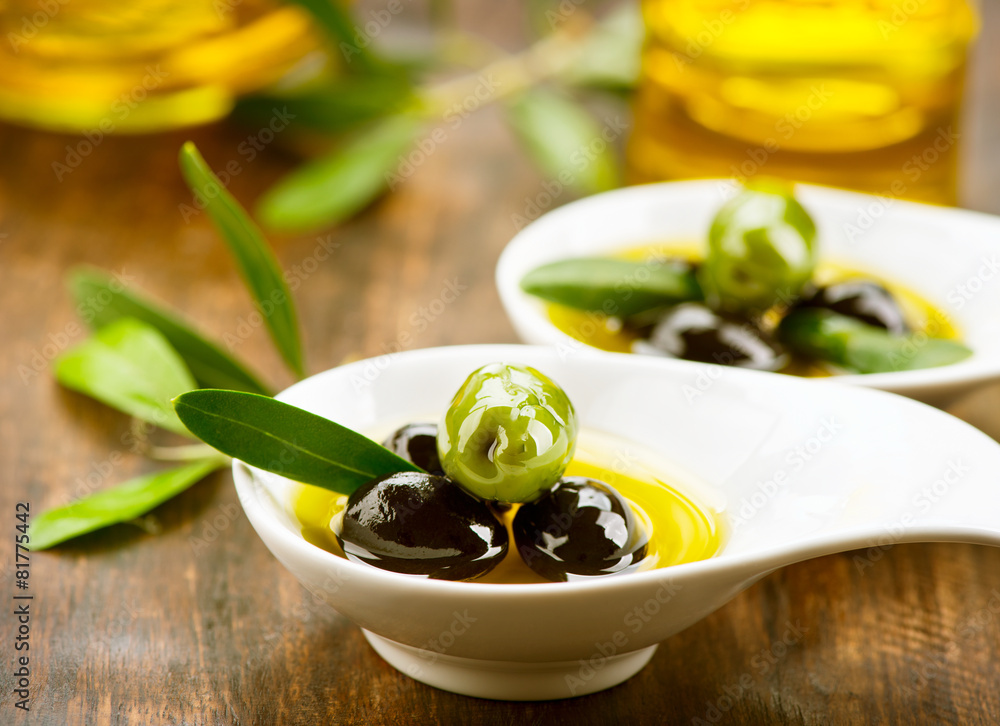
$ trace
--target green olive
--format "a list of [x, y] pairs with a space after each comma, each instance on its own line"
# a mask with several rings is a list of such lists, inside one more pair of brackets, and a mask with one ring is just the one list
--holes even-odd
[[485, 366], [472, 373], [457, 392], [439, 427], [437, 443], [440, 461], [445, 474], [475, 496], [485, 500], [510, 503], [532, 501], [548, 490], [562, 475], [574, 453], [578, 426], [575, 411], [565, 392], [554, 381], [530, 367], [497, 363]]
[[794, 198], [789, 187], [778, 182], [759, 182], [725, 204], [716, 215], [710, 229], [707, 257], [699, 272], [699, 281], [711, 306], [731, 311], [763, 311], [779, 302], [793, 303], [812, 275], [815, 265], [815, 224], [806, 211]]

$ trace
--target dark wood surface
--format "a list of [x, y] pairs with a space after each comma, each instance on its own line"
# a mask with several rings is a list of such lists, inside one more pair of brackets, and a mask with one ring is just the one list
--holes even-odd
[[[99, 488], [154, 467], [130, 451], [126, 418], [55, 385], [47, 363], [53, 352], [84, 337], [61, 281], [67, 267], [84, 261], [134, 276], [136, 284], [182, 308], [215, 335], [236, 334], [251, 308], [236, 272], [203, 214], [185, 224], [177, 206], [189, 200], [174, 161], [180, 141], [192, 135], [216, 169], [239, 157], [240, 129], [220, 124], [191, 132], [106, 140], [60, 183], [51, 168], [74, 138], [0, 125], [0, 309], [3, 315], [0, 355], [0, 521], [4, 522], [0, 578], [0, 724], [484, 724], [723, 723], [999, 723], [1000, 712], [1000, 549], [955, 545], [898, 545], [862, 573], [848, 554], [808, 561], [773, 574], [703, 621], [664, 643], [648, 668], [622, 686], [573, 701], [531, 704], [499, 703], [462, 697], [430, 688], [397, 673], [370, 650], [357, 628], [310, 596], [264, 548], [239, 509], [229, 473], [217, 474], [158, 510], [140, 526], [122, 525], [31, 558], [31, 713], [14, 710], [13, 534], [15, 501], [29, 501], [33, 513], [86, 491], [88, 474]], [[516, 151], [496, 113], [488, 111], [469, 118], [399, 191], [330, 236], [338, 248], [298, 288], [310, 372], [394, 349], [402, 332], [411, 333], [410, 347], [516, 340], [491, 282], [495, 259], [514, 231], [510, 217], [540, 190], [540, 178]], [[989, 0], [971, 84], [965, 143], [965, 205], [1000, 213], [1000, 2]], [[231, 182], [235, 195], [248, 202], [295, 161], [271, 147]], [[979, 391], [951, 411], [1000, 438], [1000, 387]], [[235, 348], [278, 387], [290, 383], [264, 333], [257, 329]], [[517, 24], [488, 2], [468, 2], [461, 20], [516, 44]], [[317, 237], [274, 238], [277, 253], [288, 270], [309, 262]], [[424, 327], [410, 319], [451, 281], [466, 287], [459, 299]], [[778, 646], [789, 622], [804, 632], [786, 651]]]

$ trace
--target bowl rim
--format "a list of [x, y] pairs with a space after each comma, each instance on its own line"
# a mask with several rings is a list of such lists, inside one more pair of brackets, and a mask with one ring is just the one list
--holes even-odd
[[[292, 532], [261, 499], [258, 488], [266, 486], [254, 473], [262, 471], [234, 458], [231, 465], [239, 501], [256, 532], [261, 525], [267, 527], [269, 533], [304, 557], [335, 570], [343, 568], [352, 573], [349, 579], [363, 579], [395, 589], [400, 588], [413, 593], [456, 596], [477, 599], [571, 596], [617, 589], [643, 589], [652, 585], [661, 585], [700, 570], [708, 575], [720, 570], [735, 569], [765, 575], [781, 567], [815, 557], [868, 546], [873, 530], [868, 526], [859, 526], [841, 531], [803, 539], [787, 546], [727, 555], [725, 546], [711, 558], [639, 572], [568, 582], [530, 583], [488, 583], [440, 580], [394, 572], [347, 560], [308, 542], [300, 533]], [[552, 346], [510, 344], [471, 344], [410, 350], [398, 355], [417, 360], [467, 351], [471, 354], [487, 351], [501, 359], [512, 354], [559, 354]], [[996, 445], [995, 441], [970, 424], [924, 403], [881, 390], [833, 383], [823, 396], [837, 397], [845, 395], [891, 399], [902, 412], [915, 407], [926, 410], [930, 415], [943, 417]], [[977, 538], [975, 530], [967, 527], [913, 526], [898, 543], [919, 541], [970, 542], [1000, 546], [1000, 533], [983, 529]], [[578, 359], [596, 363], [656, 369], [663, 367], [694, 370], [711, 364], [618, 353], [587, 353]], [[733, 376], [781, 387], [812, 386], [808, 379], [745, 369], [732, 369]], [[363, 359], [317, 373], [290, 386], [274, 396], [280, 401], [296, 388], [313, 385], [316, 380], [331, 375], [349, 375], [372, 359]]]
[[[738, 189], [740, 185], [728, 178], [717, 178], [661, 182], [625, 187], [581, 198], [544, 213], [522, 228], [506, 245], [498, 260], [495, 273], [495, 284], [504, 307], [511, 321], [531, 328], [540, 340], [548, 338], [550, 344], [580, 348], [602, 354], [610, 353], [572, 337], [549, 322], [535, 307], [536, 301], [520, 289], [519, 273], [515, 271], [523, 250], [545, 243], [539, 240], [540, 229], [567, 223], [582, 211], [594, 206], [621, 203], [630, 204], [664, 195], [702, 197], [710, 191], [721, 199], [720, 192]], [[974, 348], [972, 355], [962, 361], [939, 367], [868, 374], [841, 374], [820, 380], [905, 392], [952, 384], [981, 384], [1000, 377], [1000, 355], [989, 356]], [[976, 211], [899, 199], [895, 199], [885, 215], [926, 216], [949, 219], [956, 217], [997, 225], [1000, 233], [1000, 217]], [[820, 185], [795, 183], [796, 196], [805, 207], [879, 201], [883, 198], [876, 195]], [[975, 318], [985, 320], [985, 314]]]

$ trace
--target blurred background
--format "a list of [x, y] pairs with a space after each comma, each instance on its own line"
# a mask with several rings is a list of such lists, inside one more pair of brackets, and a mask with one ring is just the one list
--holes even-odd
[[[14, 363], [27, 359], [73, 316], [68, 297], [54, 293], [68, 269], [81, 262], [132, 271], [140, 284], [224, 336], [239, 328], [242, 296], [234, 269], [203, 211], [206, 203], [183, 184], [176, 156], [185, 139], [193, 139], [223, 183], [263, 226], [301, 303], [306, 340], [318, 367], [395, 348], [406, 331], [405, 347], [514, 340], [490, 282], [496, 255], [516, 232], [548, 209], [628, 183], [717, 176], [742, 182], [768, 176], [860, 189], [882, 195], [1000, 212], [1000, 129], [992, 122], [1000, 113], [1000, 1], [928, 0], [536, 0], [498, 5], [480, 0], [376, 0], [339, 4], [321, 0], [5, 0], [0, 7], [0, 247], [10, 304], [37, 310], [18, 332]], [[413, 321], [415, 301], [433, 299], [454, 274], [469, 290], [432, 321]], [[263, 368], [281, 371], [259, 335], [229, 339], [228, 351], [258, 359]], [[43, 356], [41, 369], [79, 334]]]
[[[624, 184], [696, 177], [748, 180], [768, 175], [867, 190], [884, 196], [875, 213], [901, 197], [1000, 212], [1000, 0], [614, 0], [365, 0], [337, 5], [325, 0], [0, 0], [0, 309], [4, 312], [0, 399], [1, 470], [7, 498], [31, 499], [33, 513], [149, 472], [126, 417], [54, 382], [53, 361], [87, 339], [94, 313], [64, 289], [66, 273], [82, 263], [105, 269], [123, 289], [169, 303], [278, 391], [292, 382], [222, 240], [178, 169], [178, 150], [192, 139], [218, 177], [263, 227], [298, 305], [308, 374], [367, 356], [383, 367], [400, 349], [517, 341], [493, 285], [494, 262], [516, 231], [553, 207]], [[139, 703], [129, 722], [149, 723], [169, 712], [177, 723], [204, 723], [203, 714], [239, 714], [240, 722], [283, 722], [275, 713], [314, 713], [373, 693], [401, 714], [412, 714], [409, 686], [376, 660], [358, 631], [324, 610], [308, 622], [285, 617], [303, 597], [300, 586], [275, 567], [243, 518], [227, 519], [217, 543], [193, 563], [190, 541], [221, 514], [240, 511], [227, 477], [215, 476], [182, 494], [139, 527], [114, 528], [37, 560], [50, 591], [38, 600], [48, 703], [86, 714], [75, 719], [58, 710], [48, 723], [111, 723], [112, 704]], [[817, 626], [814, 644], [762, 675], [750, 698], [761, 723], [827, 722], [834, 695], [857, 723], [893, 703], [910, 669], [954, 655], [942, 623], [955, 623], [980, 605], [997, 569], [992, 549], [900, 547], [880, 576], [864, 578], [847, 557], [783, 571], [713, 618], [681, 635], [633, 691], [613, 691], [614, 708], [654, 709], [656, 694], [683, 713], [697, 714], [773, 640], [764, 629], [800, 614], [806, 623], [837, 623], [837, 634]], [[965, 648], [911, 706], [937, 720], [996, 713], [995, 687], [977, 676], [992, 672], [996, 645], [986, 637]], [[950, 410], [997, 438], [1000, 386], [991, 386]], [[247, 676], [244, 655], [225, 634], [262, 632], [280, 646]], [[593, 720], [604, 713], [583, 699], [568, 713]], [[852, 647], [844, 649], [843, 622], [856, 624]], [[140, 617], [121, 606], [153, 602]], [[742, 622], [762, 631], [747, 638]], [[215, 627], [214, 647], [201, 646]]]
[[[417, 165], [472, 114], [496, 113], [540, 172], [580, 196], [627, 183], [702, 177], [776, 176], [946, 204], [993, 208], [982, 188], [997, 177], [981, 150], [995, 147], [988, 122], [997, 110], [996, 54], [990, 55], [995, 0], [980, 8], [965, 0], [652, 0], [648, 1], [534, 0], [490, 9], [485, 3], [394, 0], [335, 5], [322, 0], [142, 0], [8, 0], [0, 6], [0, 109], [8, 159], [27, 144], [51, 147], [48, 175], [37, 174], [39, 186], [54, 189], [107, 149], [108, 139], [141, 135], [129, 149], [162, 145], [169, 132], [217, 123], [234, 140], [240, 170], [261, 155], [286, 155], [297, 168], [262, 189], [254, 211], [270, 230], [306, 232], [340, 223], [413, 174]], [[20, 184], [7, 169], [4, 191]], [[127, 158], [117, 171], [128, 176]]]

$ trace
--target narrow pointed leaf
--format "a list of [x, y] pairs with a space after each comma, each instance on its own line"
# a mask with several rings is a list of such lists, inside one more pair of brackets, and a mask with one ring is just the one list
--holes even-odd
[[679, 266], [667, 263], [657, 264], [610, 258], [591, 258], [566, 259], [547, 264], [533, 270], [522, 278], [520, 286], [526, 292], [546, 300], [579, 309], [606, 313], [622, 317], [626, 317], [663, 306], [702, 298], [701, 291], [693, 271], [689, 266]]
[[330, 40], [347, 62], [347, 68], [351, 69], [355, 63], [362, 70], [371, 71], [377, 68], [379, 64], [367, 47], [362, 47], [355, 37], [355, 25], [347, 7], [335, 0], [291, 0], [311, 13], [314, 18], [327, 34]]
[[227, 460], [221, 457], [197, 461], [174, 468], [144, 475], [63, 506], [48, 510], [32, 520], [28, 532], [30, 550], [43, 550], [70, 539], [108, 526], [136, 519], [184, 491], [209, 474], [227, 464]]
[[174, 403], [178, 416], [198, 438], [229, 456], [261, 469], [347, 495], [374, 477], [402, 471], [422, 471], [419, 468], [364, 436], [325, 418], [268, 397], [233, 391], [203, 389], [180, 395]]
[[507, 113], [511, 127], [544, 174], [565, 184], [584, 194], [590, 194], [614, 188], [619, 184], [618, 164], [612, 142], [624, 131], [616, 126], [601, 127], [588, 111], [564, 96], [543, 88], [538, 88], [522, 94], [508, 106]]
[[124, 318], [98, 330], [92, 337], [60, 356], [55, 362], [55, 376], [62, 385], [94, 398], [125, 413], [181, 434], [189, 434], [170, 406], [171, 399], [196, 387], [196, 383], [181, 359], [162, 335], [150, 325], [131, 318]]
[[398, 176], [399, 157], [409, 149], [422, 125], [420, 121], [410, 116], [395, 116], [359, 135], [329, 155], [316, 159], [283, 178], [264, 194], [257, 206], [257, 215], [267, 227], [281, 231], [300, 232], [337, 224], [363, 209], [395, 182]]
[[304, 376], [303, 357], [297, 316], [293, 300], [277, 260], [260, 230], [242, 207], [221, 183], [208, 166], [192, 142], [185, 142], [180, 153], [180, 167], [189, 187], [206, 201], [206, 209], [228, 246], [236, 261], [248, 288], [282, 357], [296, 375]]
[[276, 109], [291, 117], [291, 128], [308, 129], [329, 133], [342, 133], [357, 126], [400, 111], [414, 101], [412, 86], [398, 77], [373, 77], [340, 79], [288, 95], [252, 95], [239, 100], [234, 110], [237, 117], [246, 124], [267, 125], [274, 117]]
[[913, 370], [943, 366], [958, 362], [973, 354], [969, 348], [955, 340], [929, 338], [925, 336], [893, 335], [885, 330], [827, 310], [809, 308], [793, 311], [782, 320], [778, 330], [780, 339], [793, 351], [802, 355], [828, 361], [844, 368], [862, 374]]
[[240, 390], [268, 395], [270, 391], [258, 378], [234, 358], [199, 333], [176, 312], [128, 289], [113, 276], [96, 269], [78, 268], [70, 273], [69, 284], [81, 315], [95, 330], [127, 317], [137, 319], [156, 328], [183, 359], [199, 386]]
[[622, 3], [609, 12], [588, 36], [575, 62], [561, 75], [561, 79], [572, 84], [616, 91], [624, 91], [634, 88], [639, 78], [642, 43], [646, 34], [639, 3]]

